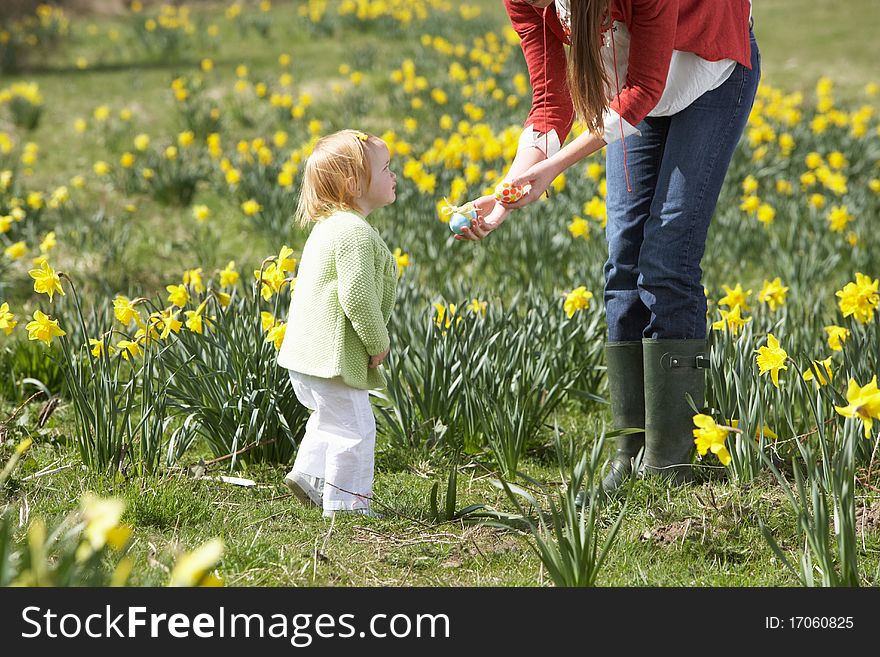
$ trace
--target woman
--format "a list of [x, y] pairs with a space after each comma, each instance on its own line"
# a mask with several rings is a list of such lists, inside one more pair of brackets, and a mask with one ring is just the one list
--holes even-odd
[[[747, 0], [505, 0], [506, 9], [521, 41], [533, 88], [532, 108], [506, 179], [515, 184], [532, 186], [520, 202], [505, 205], [488, 196], [476, 200], [479, 217], [461, 239], [480, 240], [501, 225], [511, 211], [539, 199], [556, 175], [606, 145], [608, 259], [605, 265], [605, 300], [608, 337], [605, 350], [614, 427], [636, 427], [644, 430], [619, 437], [611, 471], [602, 483], [610, 493], [631, 474], [633, 460], [644, 447], [644, 471], [666, 474], [679, 483], [691, 478], [692, 416], [687, 394], [699, 408], [704, 403], [706, 356], [706, 305], [700, 269], [708, 228], [726, 172], [749, 115], [760, 78], [760, 56], [751, 28], [751, 2]], [[589, 129], [561, 149], [576, 112]], [[566, 74], [566, 45], [570, 45]]]

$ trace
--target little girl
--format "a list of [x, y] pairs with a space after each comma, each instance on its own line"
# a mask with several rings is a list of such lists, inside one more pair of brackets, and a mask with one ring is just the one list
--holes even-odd
[[388, 323], [396, 294], [398, 264], [378, 232], [366, 221], [371, 212], [395, 201], [396, 176], [390, 169], [389, 149], [381, 139], [356, 130], [343, 130], [320, 139], [306, 162], [296, 219], [303, 226], [316, 222], [304, 247], [291, 302], [286, 332], [278, 357], [278, 364], [288, 369], [295, 394], [301, 403], [312, 410], [292, 471], [285, 477], [285, 483], [302, 503], [323, 506], [325, 518], [344, 511], [376, 516], [371, 507], [376, 427], [367, 390], [384, 386], [380, 365], [389, 352]]

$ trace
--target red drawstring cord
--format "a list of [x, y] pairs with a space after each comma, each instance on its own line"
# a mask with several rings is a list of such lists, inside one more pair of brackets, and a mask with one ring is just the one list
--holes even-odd
[[547, 120], [547, 107], [549, 91], [549, 82], [547, 74], [547, 39], [546, 35], [547, 25], [547, 16], [546, 16], [549, 5], [544, 10], [542, 25], [543, 29], [542, 33], [543, 45], [543, 71], [545, 88], [544, 91], [544, 100], [543, 113], [545, 133], [545, 159], [549, 159], [549, 126]]
[[[626, 149], [622, 115], [618, 114], [619, 118], [621, 134], [621, 138], [623, 153], [623, 161], [626, 183], [628, 192], [632, 194], [632, 188], [630, 182], [628, 171]], [[615, 76], [616, 90], [617, 97], [619, 97], [620, 92], [616, 53], [616, 48], [614, 38], [614, 34], [613, 19], [610, 28], [611, 35], [613, 58]]]

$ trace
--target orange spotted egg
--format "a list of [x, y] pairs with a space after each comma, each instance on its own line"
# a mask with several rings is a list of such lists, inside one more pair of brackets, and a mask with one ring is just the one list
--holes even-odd
[[525, 192], [524, 187], [520, 186], [515, 186], [505, 180], [496, 186], [494, 193], [495, 198], [503, 203], [513, 203], [521, 199]]

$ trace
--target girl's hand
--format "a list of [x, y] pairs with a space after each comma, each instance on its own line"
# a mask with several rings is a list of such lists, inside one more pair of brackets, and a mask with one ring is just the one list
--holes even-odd
[[505, 204], [506, 208], [515, 209], [523, 207], [539, 199], [559, 173], [553, 163], [549, 160], [544, 160], [533, 165], [523, 173], [510, 179], [510, 183], [516, 186], [529, 186], [528, 190], [521, 199], [513, 203]]
[[463, 240], [478, 241], [500, 226], [506, 219], [510, 208], [497, 201], [493, 195], [487, 195], [474, 200], [473, 203], [477, 211], [477, 219], [472, 222], [471, 228], [464, 228], [461, 235], [457, 235], [454, 239]]
[[390, 347], [380, 354], [375, 355], [371, 356], [368, 366], [370, 369], [374, 369], [380, 366], [384, 360], [390, 352]]

